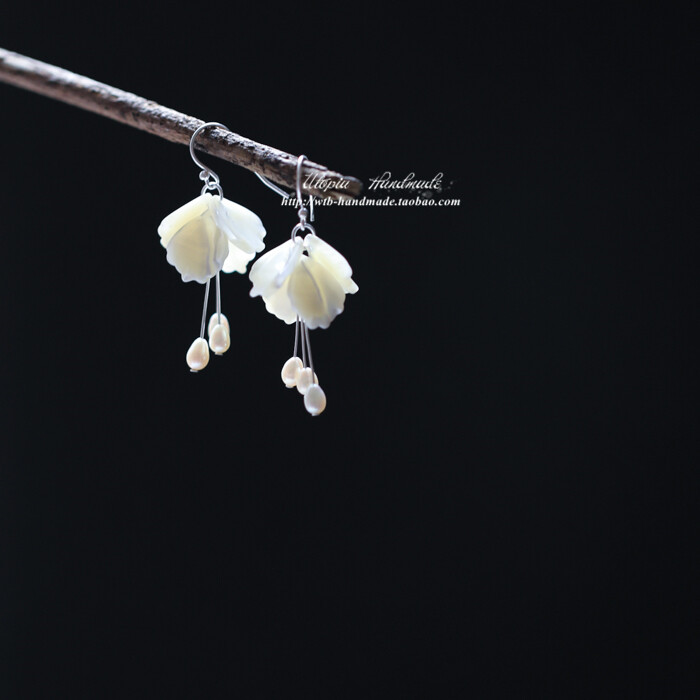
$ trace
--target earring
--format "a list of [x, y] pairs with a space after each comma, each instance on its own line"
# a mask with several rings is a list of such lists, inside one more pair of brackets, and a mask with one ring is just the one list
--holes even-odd
[[[295, 323], [294, 355], [284, 363], [281, 374], [286, 388], [295, 388], [304, 396], [305, 409], [313, 416], [319, 415], [326, 408], [326, 397], [314, 370], [309, 331], [316, 328], [327, 328], [337, 315], [343, 311], [346, 294], [354, 294], [359, 288], [351, 278], [352, 270], [346, 259], [336, 250], [317, 236], [314, 229], [307, 221], [308, 215], [313, 222], [313, 197], [309, 197], [309, 210], [302, 204], [301, 181], [302, 164], [305, 156], [301, 155], [297, 161], [296, 184], [299, 222], [292, 230], [290, 240], [269, 251], [253, 264], [249, 276], [253, 285], [250, 296], [261, 296], [268, 311], [288, 324]], [[261, 177], [264, 183], [285, 197], [290, 196]], [[303, 239], [295, 234], [310, 231]], [[297, 354], [301, 344], [301, 357]]]
[[[245, 273], [248, 262], [264, 248], [263, 238], [266, 232], [259, 217], [249, 210], [224, 198], [218, 175], [198, 160], [194, 152], [195, 139], [204, 128], [217, 127], [228, 130], [222, 123], [208, 122], [197, 128], [192, 135], [189, 146], [192, 159], [201, 170], [199, 177], [204, 183], [200, 195], [164, 218], [158, 228], [161, 243], [167, 252], [166, 259], [181, 275], [184, 282], [194, 281], [206, 285], [200, 335], [191, 345], [186, 355], [186, 361], [192, 373], [203, 369], [209, 363], [209, 347], [217, 356], [222, 354], [230, 347], [230, 328], [227, 318], [221, 311], [220, 271]], [[216, 277], [216, 312], [212, 316], [207, 327], [209, 343], [204, 338], [211, 277]], [[217, 190], [218, 197], [211, 194], [208, 190]]]

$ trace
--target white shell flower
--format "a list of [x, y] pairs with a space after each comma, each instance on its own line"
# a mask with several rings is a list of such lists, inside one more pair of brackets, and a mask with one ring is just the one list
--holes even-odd
[[184, 282], [193, 281], [204, 283], [222, 270], [226, 272], [245, 272], [248, 262], [264, 248], [265, 230], [259, 217], [249, 210], [231, 201], [214, 196], [207, 192], [192, 200], [164, 218], [158, 229], [162, 244], [166, 249], [168, 262], [178, 270]]
[[273, 249], [257, 260], [252, 267], [249, 275], [253, 286], [250, 296], [262, 296], [268, 311], [288, 324], [294, 323], [298, 315], [309, 328], [327, 328], [336, 316], [343, 311], [346, 293], [352, 294], [358, 291], [358, 287], [351, 278], [352, 271], [346, 259], [332, 247], [314, 234], [310, 233], [303, 239], [297, 237]]

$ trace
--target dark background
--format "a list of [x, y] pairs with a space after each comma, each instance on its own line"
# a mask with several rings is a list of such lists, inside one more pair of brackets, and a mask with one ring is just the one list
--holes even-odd
[[[292, 350], [292, 330], [266, 312], [243, 275], [223, 278], [223, 308], [233, 325], [233, 348], [196, 376], [187, 371], [183, 355], [198, 332], [203, 289], [169, 267], [155, 231], [161, 218], [199, 193], [198, 173], [184, 147], [0, 83], [2, 235], [2, 421], [0, 483], [0, 696], [7, 698], [189, 697], [194, 698], [696, 697], [693, 667], [700, 652], [692, 565], [697, 560], [696, 432], [690, 410], [698, 371], [690, 342], [697, 320], [692, 249], [698, 211], [692, 177], [694, 15], [679, 10], [574, 3], [558, 10], [500, 5], [449, 15], [435, 6], [384, 14], [379, 7], [274, 10], [210, 5], [179, 15], [99, 9], [84, 13], [15, 8], [3, 16], [0, 45], [115, 85], [359, 178], [445, 175], [462, 206], [450, 208], [318, 208], [316, 231], [349, 258], [360, 289], [328, 330], [312, 332], [314, 359], [329, 402], [325, 414], [312, 420], [278, 376]], [[258, 212], [267, 228], [267, 250], [285, 240], [296, 218], [250, 172], [203, 157], [220, 175], [226, 196]]]

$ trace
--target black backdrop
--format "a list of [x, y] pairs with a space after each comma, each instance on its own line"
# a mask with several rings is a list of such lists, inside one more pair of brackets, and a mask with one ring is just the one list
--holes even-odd
[[[558, 9], [500, 7], [450, 16], [430, 7], [400, 15], [354, 9], [231, 10], [213, 5], [176, 17], [115, 9], [79, 14], [9, 11], [0, 29], [0, 45], [92, 77], [361, 178], [444, 174], [460, 207], [318, 208], [316, 231], [350, 259], [360, 290], [328, 330], [312, 332], [314, 358], [330, 403], [324, 415], [312, 420], [278, 378], [292, 345], [292, 331], [248, 296], [248, 277], [232, 275], [223, 279], [224, 311], [233, 322], [233, 348], [198, 375], [188, 373], [183, 354], [198, 332], [202, 287], [182, 283], [159, 244], [156, 228], [162, 217], [198, 193], [200, 183], [186, 148], [0, 83], [2, 234], [2, 485], [0, 490], [2, 697], [384, 697], [691, 697], [698, 649], [690, 567], [697, 551], [689, 386], [697, 374], [688, 340], [697, 315], [688, 266], [692, 202], [688, 141], [691, 131], [691, 15], [631, 7]], [[268, 249], [285, 240], [296, 217], [248, 171], [205, 157], [220, 175], [226, 196], [256, 211], [266, 224]]]

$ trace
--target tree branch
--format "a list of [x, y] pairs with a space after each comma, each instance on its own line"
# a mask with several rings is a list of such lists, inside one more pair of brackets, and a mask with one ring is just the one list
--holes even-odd
[[[204, 122], [146, 99], [52, 65], [0, 48], [0, 81], [64, 102], [126, 124], [176, 143], [188, 145], [192, 134]], [[197, 136], [197, 149], [265, 176], [274, 182], [293, 191], [295, 187], [297, 157], [222, 129], [207, 129]], [[304, 190], [319, 197], [338, 199], [358, 197], [362, 189], [362, 182], [356, 178], [344, 176], [321, 165], [305, 160], [303, 164], [302, 183], [310, 176], [325, 180], [323, 187], [330, 185], [325, 191], [313, 186], [313, 181]]]

